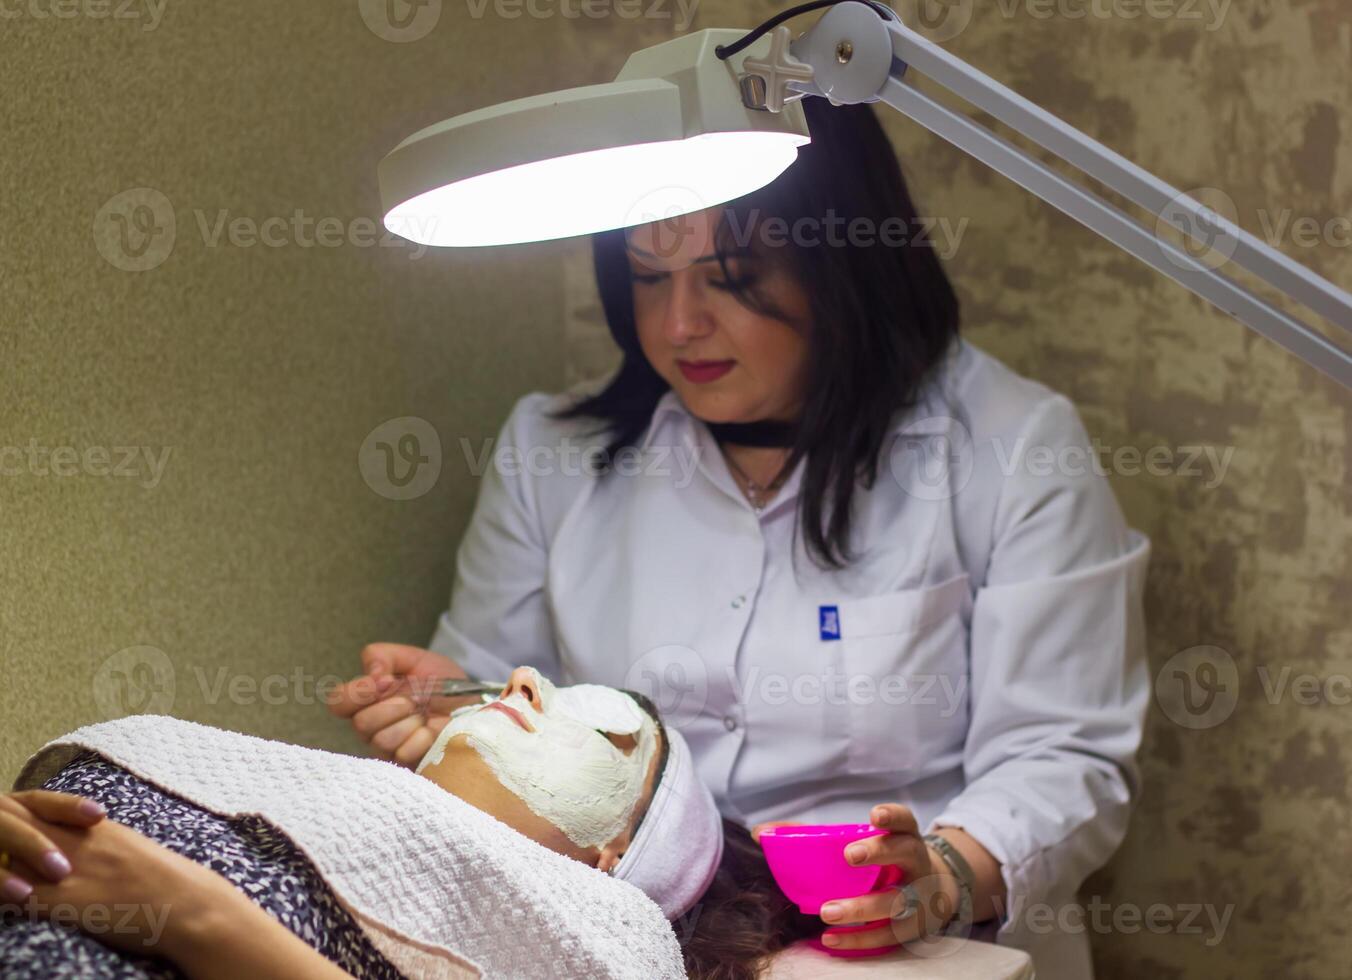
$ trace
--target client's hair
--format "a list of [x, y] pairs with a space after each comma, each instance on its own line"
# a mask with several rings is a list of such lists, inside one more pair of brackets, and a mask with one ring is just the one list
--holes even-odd
[[765, 965], [765, 958], [803, 938], [820, 935], [824, 927], [820, 918], [798, 912], [796, 905], [786, 898], [775, 883], [762, 850], [743, 826], [723, 819], [724, 850], [714, 881], [684, 919], [674, 923], [682, 950], [687, 974], [693, 980], [757, 980]]
[[[724, 849], [715, 877], [697, 904], [675, 924], [688, 976], [692, 980], [757, 980], [766, 957], [802, 938], [819, 935], [824, 927], [819, 917], [802, 914], [781, 892], [772, 876], [762, 850], [744, 827], [725, 818], [722, 822]], [[658, 709], [648, 697], [631, 690], [623, 690], [653, 718], [662, 734], [662, 751], [658, 766], [658, 783], [665, 771], [669, 745]]]

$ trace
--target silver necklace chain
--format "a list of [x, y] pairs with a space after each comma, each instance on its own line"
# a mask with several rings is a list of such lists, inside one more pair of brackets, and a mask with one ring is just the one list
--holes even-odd
[[768, 495], [777, 490], [782, 483], [786, 475], [785, 466], [781, 465], [780, 469], [772, 480], [763, 485], [754, 480], [750, 476], [733, 458], [730, 453], [724, 453], [724, 457], [730, 466], [742, 479], [746, 483], [745, 493], [754, 510], [758, 513], [762, 512], [769, 502]]

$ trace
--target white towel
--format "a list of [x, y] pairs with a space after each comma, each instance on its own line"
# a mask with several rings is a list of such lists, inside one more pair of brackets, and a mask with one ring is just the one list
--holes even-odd
[[395, 764], [310, 749], [162, 716], [141, 715], [84, 727], [47, 744], [27, 761], [15, 789], [37, 788], [82, 748], [89, 748], [140, 777], [223, 817], [259, 815], [286, 834], [308, 858], [380, 951], [410, 978], [630, 978], [679, 980], [685, 976], [675, 935], [658, 907], [636, 887], [546, 849], [410, 771]]

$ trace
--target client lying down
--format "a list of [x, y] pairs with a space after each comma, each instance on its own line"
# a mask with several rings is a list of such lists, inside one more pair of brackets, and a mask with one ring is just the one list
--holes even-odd
[[721, 819], [679, 733], [666, 728], [643, 696], [594, 685], [557, 688], [531, 668], [519, 668], [498, 700], [456, 711], [414, 773], [390, 763], [313, 750], [158, 716], [139, 716], [87, 727], [48, 744], [28, 762], [11, 795], [0, 797], [0, 958], [6, 978], [345, 977], [754, 977], [764, 956], [822, 927], [815, 917], [800, 916], [779, 893], [746, 829]]

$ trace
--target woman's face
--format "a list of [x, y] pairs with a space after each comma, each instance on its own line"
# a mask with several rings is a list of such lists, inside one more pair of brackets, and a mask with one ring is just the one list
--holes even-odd
[[733, 253], [728, 262], [729, 273], [784, 313], [794, 325], [746, 308], [728, 288], [714, 250], [715, 235], [724, 207], [719, 207], [631, 228], [626, 232], [637, 332], [641, 348], [654, 369], [677, 393], [688, 410], [707, 422], [746, 422], [764, 419], [792, 421], [801, 409], [807, 362], [808, 298], [782, 262], [766, 260], [768, 244]]
[[619, 860], [653, 795], [661, 746], [657, 723], [624, 692], [594, 684], [557, 688], [533, 668], [517, 667], [502, 695], [495, 701], [457, 711], [416, 770], [448, 791], [550, 849], [604, 870]]

